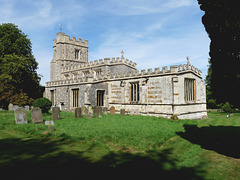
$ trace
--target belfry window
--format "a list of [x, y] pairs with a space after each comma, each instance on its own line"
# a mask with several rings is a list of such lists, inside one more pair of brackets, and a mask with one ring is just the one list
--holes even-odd
[[196, 99], [196, 83], [195, 79], [190, 79], [186, 78], [184, 83], [185, 99], [186, 102], [194, 102]]
[[133, 82], [135, 83], [131, 83], [131, 102], [133, 102], [137, 103], [139, 100], [139, 82]]
[[72, 92], [72, 96], [73, 94], [72, 99], [72, 106], [75, 107], [79, 107], [79, 89], [73, 89]]
[[75, 50], [75, 59], [79, 59], [79, 55], [80, 51], [79, 50]]

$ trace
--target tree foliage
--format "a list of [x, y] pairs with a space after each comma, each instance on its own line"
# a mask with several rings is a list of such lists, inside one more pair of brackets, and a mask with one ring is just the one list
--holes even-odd
[[32, 104], [34, 100], [32, 100], [42, 96], [43, 88], [39, 83], [41, 78], [36, 72], [38, 65], [32, 53], [32, 47], [31, 42], [23, 32], [15, 25], [10, 23], [0, 25], [0, 107], [6, 108], [9, 103], [21, 105]]
[[238, 89], [240, 86], [240, 24], [239, 1], [235, 0], [198, 0], [201, 10], [205, 11], [202, 21], [209, 36], [211, 40], [210, 48], [210, 52], [209, 54], [211, 58], [209, 63], [211, 68], [210, 73], [212, 74], [208, 74], [207, 85], [211, 93], [211, 98], [216, 100], [218, 104], [228, 102], [236, 107], [240, 106], [239, 102], [240, 96]]

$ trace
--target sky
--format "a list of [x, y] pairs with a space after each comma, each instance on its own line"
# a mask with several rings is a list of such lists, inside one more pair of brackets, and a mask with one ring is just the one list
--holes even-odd
[[5, 23], [15, 23], [28, 37], [32, 43], [33, 54], [39, 64], [37, 72], [42, 75], [41, 84], [43, 85], [50, 80], [50, 65], [53, 55], [53, 41], [60, 30], [60, 23], [62, 26], [62, 30], [65, 34], [79, 38], [89, 40], [89, 62], [100, 59], [111, 57], [120, 57], [122, 49], [125, 52], [124, 57], [137, 63], [138, 70], [166, 66], [184, 64], [187, 62], [186, 57], [189, 56], [190, 63], [202, 71], [204, 80], [207, 73], [209, 53], [210, 40], [201, 21], [204, 12], [200, 10], [197, 0], [0, 0], [0, 24]]

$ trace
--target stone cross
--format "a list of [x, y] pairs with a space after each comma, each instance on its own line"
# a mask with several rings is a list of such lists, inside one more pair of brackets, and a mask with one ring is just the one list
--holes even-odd
[[122, 54], [121, 59], [125, 59], [124, 58], [123, 54], [124, 56], [124, 51], [122, 49], [121, 54]]
[[189, 59], [190, 59], [188, 55], [186, 58], [187, 60], [187, 64], [190, 64]]

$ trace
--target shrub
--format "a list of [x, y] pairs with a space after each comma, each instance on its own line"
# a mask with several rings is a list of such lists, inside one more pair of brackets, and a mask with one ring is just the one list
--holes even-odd
[[224, 111], [222, 112], [231, 113], [234, 111], [233, 106], [228, 103], [230, 102], [225, 102], [225, 104], [223, 104], [217, 105]]
[[35, 101], [33, 105], [34, 107], [38, 107], [41, 108], [43, 113], [47, 113], [50, 109], [52, 105], [52, 102], [48, 99], [44, 97], [42, 98], [40, 98]]

